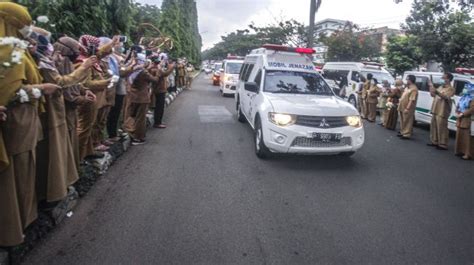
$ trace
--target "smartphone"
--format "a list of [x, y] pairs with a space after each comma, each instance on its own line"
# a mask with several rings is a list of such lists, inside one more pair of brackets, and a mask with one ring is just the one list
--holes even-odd
[[95, 56], [96, 54], [96, 46], [94, 45], [89, 45], [88, 48], [89, 56]]
[[127, 36], [120, 36], [119, 39], [119, 41], [123, 43], [128, 41], [126, 40], [128, 39]]

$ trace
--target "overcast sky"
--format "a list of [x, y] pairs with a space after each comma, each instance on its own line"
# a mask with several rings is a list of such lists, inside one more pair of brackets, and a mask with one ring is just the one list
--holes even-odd
[[[222, 39], [219, 37], [225, 35], [238, 29], [244, 29], [252, 22], [259, 26], [262, 26], [282, 19], [295, 19], [308, 26], [309, 20], [309, 10], [310, 0], [197, 0], [200, 33], [203, 39], [203, 49], [209, 48]], [[404, 22], [405, 18], [409, 15], [411, 4], [414, 0], [405, 0], [399, 4], [395, 4], [393, 0], [323, 0], [322, 4], [316, 16], [316, 21], [328, 18], [332, 18], [352, 21], [362, 26], [375, 27], [388, 26], [392, 28], [399, 28], [400, 23]], [[137, 0], [141, 3], [152, 4], [161, 6], [161, 0]]]

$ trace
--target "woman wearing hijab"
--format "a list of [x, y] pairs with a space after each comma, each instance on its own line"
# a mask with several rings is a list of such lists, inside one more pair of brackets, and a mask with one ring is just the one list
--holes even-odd
[[[95, 100], [95, 95], [89, 90], [83, 90], [81, 85], [75, 84], [77, 85], [68, 86], [63, 89], [63, 95], [65, 103], [66, 121], [70, 140], [74, 154], [74, 157], [76, 168], [79, 168], [80, 161], [79, 150], [79, 143], [77, 133], [77, 106], [84, 104], [92, 104]], [[54, 51], [53, 60], [60, 75], [67, 75], [74, 72], [74, 67], [73, 63], [79, 55], [81, 46], [79, 42], [69, 37], [61, 37], [54, 45]]]
[[391, 89], [389, 89], [386, 107], [386, 111], [384, 113], [384, 119], [385, 123], [384, 124], [385, 128], [389, 129], [390, 130], [395, 130], [397, 123], [398, 115], [398, 111], [397, 111], [399, 100], [402, 94], [403, 81], [401, 79], [397, 79], [395, 82], [395, 88]]
[[37, 143], [42, 137], [42, 132], [38, 114], [41, 105], [39, 101], [42, 94], [50, 94], [57, 90], [59, 86], [52, 84], [41, 84], [42, 80], [35, 63], [22, 40], [28, 37], [31, 33], [32, 20], [26, 8], [20, 5], [9, 2], [0, 2], [0, 38], [8, 37], [12, 43], [0, 45], [0, 64], [10, 64], [9, 68], [2, 68], [0, 76], [0, 106], [6, 106], [8, 118], [1, 123], [0, 132], [0, 246], [14, 246], [23, 242], [23, 230], [37, 218], [37, 204], [35, 187], [36, 181], [36, 157], [35, 150]]
[[[81, 160], [87, 157], [95, 157], [102, 156], [94, 151], [94, 144], [96, 144], [96, 151], [104, 151], [108, 148], [100, 144], [100, 138], [96, 131], [94, 132], [94, 126], [96, 125], [98, 110], [104, 106], [105, 102], [105, 91], [109, 85], [111, 80], [106, 78], [106, 74], [97, 62], [90, 69], [88, 78], [83, 84], [85, 90], [91, 90], [96, 96], [96, 101], [92, 104], [83, 104], [78, 107], [78, 127], [77, 125]], [[86, 49], [81, 49], [81, 53], [76, 62], [75, 67], [78, 67], [88, 58], [96, 54], [99, 60], [100, 59], [111, 53], [113, 44], [119, 39], [114, 37], [114, 41], [110, 44], [99, 47], [101, 41], [96, 37], [88, 35], [84, 35], [80, 37], [79, 42]]]
[[37, 150], [38, 159], [37, 174], [38, 200], [46, 199], [47, 202], [53, 202], [58, 201], [66, 197], [68, 187], [78, 180], [78, 170], [74, 158], [74, 152], [69, 137], [66, 121], [66, 115], [63, 91], [66, 87], [77, 84], [83, 81], [87, 78], [89, 69], [96, 61], [96, 57], [91, 57], [72, 73], [68, 75], [61, 75], [58, 70], [53, 60], [54, 47], [46, 36], [42, 35], [44, 32], [35, 27], [32, 31], [36, 32], [37, 50], [35, 58], [37, 58], [37, 63], [44, 82], [55, 83], [63, 88], [50, 95], [45, 96], [45, 106], [46, 112], [41, 114], [40, 117], [42, 123], [44, 139], [38, 143]]
[[460, 99], [457, 106], [456, 111], [456, 115], [457, 119], [456, 123], [457, 129], [456, 135], [455, 150], [455, 155], [459, 156], [465, 160], [471, 160], [474, 153], [474, 136], [471, 136], [471, 118], [474, 113], [474, 84], [468, 84], [463, 91], [463, 95]]
[[132, 139], [132, 145], [139, 145], [145, 143], [146, 129], [146, 115], [150, 101], [150, 82], [158, 83], [160, 76], [154, 76], [146, 70], [146, 55], [141, 53], [137, 54], [135, 70], [128, 78], [128, 81], [130, 85], [127, 95], [124, 124], [124, 128], [130, 135]]

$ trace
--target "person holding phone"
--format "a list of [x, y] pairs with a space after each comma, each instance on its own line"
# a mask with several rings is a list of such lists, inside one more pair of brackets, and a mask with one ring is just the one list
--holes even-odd
[[457, 129], [456, 134], [455, 151], [455, 155], [460, 157], [465, 160], [470, 160], [474, 154], [474, 136], [471, 136], [471, 119], [474, 114], [474, 84], [467, 84], [463, 90], [462, 95], [457, 105], [456, 110], [456, 125]]
[[439, 150], [447, 150], [448, 148], [449, 133], [448, 126], [448, 119], [451, 112], [452, 102], [451, 98], [455, 95], [455, 89], [450, 85], [453, 79], [453, 75], [448, 72], [443, 74], [442, 80], [443, 82], [441, 86], [435, 89], [433, 84], [430, 79], [428, 83], [430, 94], [433, 98], [433, 101], [431, 111], [432, 117], [430, 127], [430, 138], [431, 142], [426, 145], [435, 147]]

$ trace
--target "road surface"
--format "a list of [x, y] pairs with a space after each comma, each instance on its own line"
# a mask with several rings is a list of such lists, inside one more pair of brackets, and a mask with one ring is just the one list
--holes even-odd
[[39, 246], [28, 255], [25, 264], [314, 264], [472, 264], [474, 253], [474, 163], [463, 161], [453, 156], [451, 139], [451, 151], [438, 151], [425, 145], [428, 139], [428, 129], [416, 127], [414, 141], [400, 141], [394, 133], [374, 124], [366, 124], [366, 145], [352, 158], [329, 157], [281, 156], [268, 160], [260, 160], [254, 155], [252, 132], [249, 126], [235, 121], [234, 99], [221, 97], [218, 90], [204, 74], [195, 81], [192, 89], [183, 93], [166, 111], [165, 119], [169, 126], [166, 130], [153, 129], [148, 132], [146, 145], [134, 147], [117, 161], [107, 174], [103, 176], [85, 198], [81, 200], [72, 217], [65, 221]]

